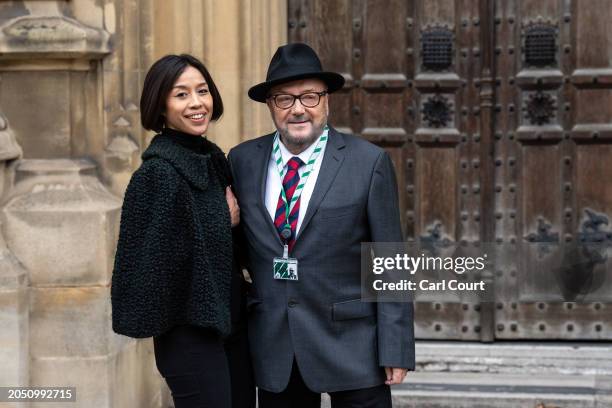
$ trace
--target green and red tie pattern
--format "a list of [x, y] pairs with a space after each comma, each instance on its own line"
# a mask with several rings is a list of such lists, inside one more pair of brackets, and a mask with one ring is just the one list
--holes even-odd
[[[274, 222], [276, 228], [283, 241], [282, 232], [286, 224], [291, 225], [291, 237], [285, 242], [288, 246], [289, 251], [291, 251], [295, 243], [297, 224], [299, 214], [300, 200], [299, 196], [289, 215], [289, 219], [287, 222], [287, 207], [281, 191], [277, 204]], [[299, 168], [305, 163], [298, 157], [292, 157], [287, 164], [288, 169], [283, 179], [282, 183], [287, 202], [291, 204], [292, 198], [300, 181]]]

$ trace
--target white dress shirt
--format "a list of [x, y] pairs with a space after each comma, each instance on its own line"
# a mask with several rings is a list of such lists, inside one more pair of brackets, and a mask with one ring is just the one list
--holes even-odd
[[[266, 183], [265, 198], [265, 206], [273, 222], [274, 221], [278, 200], [281, 192], [282, 182], [274, 157], [273, 151], [269, 160]], [[300, 200], [300, 206], [296, 230], [296, 235], [298, 234], [317, 180], [319, 172], [326, 148], [326, 142], [315, 162], [312, 170], [303, 188]], [[295, 156], [299, 157], [304, 163], [299, 169], [300, 179], [307, 166], [305, 166], [319, 141], [321, 136], [305, 150], [297, 155], [292, 154], [285, 146], [281, 139], [279, 145], [282, 158], [282, 162], [285, 173], [288, 161]]]

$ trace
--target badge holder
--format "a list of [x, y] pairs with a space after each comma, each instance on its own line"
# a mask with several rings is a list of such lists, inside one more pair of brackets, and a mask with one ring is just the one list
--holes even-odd
[[274, 258], [273, 263], [274, 279], [281, 280], [287, 280], [298, 281], [298, 263], [297, 259], [288, 257], [288, 246], [286, 243], [284, 246], [283, 257], [278, 257]]

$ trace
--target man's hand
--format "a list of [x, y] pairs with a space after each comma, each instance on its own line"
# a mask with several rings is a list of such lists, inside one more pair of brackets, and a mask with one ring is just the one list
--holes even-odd
[[229, 208], [231, 219], [231, 226], [234, 227], [238, 225], [240, 221], [240, 209], [237, 202], [236, 198], [233, 193], [229, 185], [226, 189], [226, 200]]
[[408, 370], [404, 368], [398, 368], [384, 367], [387, 379], [384, 384], [391, 385], [398, 384], [402, 383], [406, 375]]

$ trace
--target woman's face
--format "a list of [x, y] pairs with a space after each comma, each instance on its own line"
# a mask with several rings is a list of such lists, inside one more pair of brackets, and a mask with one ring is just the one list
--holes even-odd
[[166, 126], [175, 130], [194, 135], [202, 135], [206, 133], [212, 115], [213, 105], [213, 101], [208, 86], [201, 72], [192, 66], [187, 66], [174, 84], [167, 98], [165, 114]]

